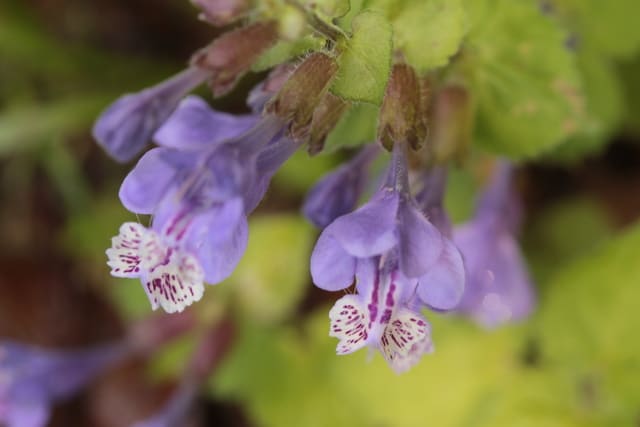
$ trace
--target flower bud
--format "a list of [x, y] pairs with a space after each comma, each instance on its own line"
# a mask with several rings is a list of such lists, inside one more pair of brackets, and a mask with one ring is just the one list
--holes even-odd
[[123, 95], [101, 113], [92, 130], [93, 135], [97, 142], [111, 156], [119, 162], [126, 162], [132, 159], [142, 151], [155, 132], [159, 128], [175, 109], [182, 97], [206, 80], [210, 76], [208, 72], [197, 67], [191, 67], [184, 71], [159, 84], [136, 93]]
[[193, 4], [201, 10], [200, 18], [218, 27], [232, 23], [244, 16], [249, 11], [250, 5], [249, 0], [191, 0]]
[[315, 155], [322, 151], [326, 137], [336, 125], [349, 105], [346, 101], [328, 92], [327, 92], [314, 112], [312, 118], [308, 142], [308, 150], [310, 155]]
[[307, 133], [315, 110], [323, 98], [333, 77], [337, 73], [338, 65], [334, 59], [325, 54], [315, 53], [307, 57], [295, 70], [276, 97], [267, 105], [267, 111], [285, 119], [290, 122], [289, 132], [293, 138], [303, 138]]
[[393, 68], [387, 86], [380, 112], [378, 131], [378, 138], [384, 147], [390, 150], [394, 142], [401, 141], [408, 143], [414, 149], [418, 149], [426, 137], [426, 130], [425, 121], [422, 112], [420, 84], [414, 70], [406, 64], [396, 64]]
[[292, 64], [287, 63], [275, 67], [269, 74], [266, 79], [255, 86], [250, 92], [247, 99], [247, 104], [254, 113], [261, 113], [265, 105], [282, 87], [295, 68]]
[[196, 53], [192, 58], [192, 64], [201, 68], [211, 71], [212, 75], [210, 83], [214, 96], [221, 96], [230, 91], [238, 80], [250, 67], [257, 58], [268, 48], [275, 43], [277, 36], [277, 25], [273, 22], [257, 22], [248, 26], [224, 34], [215, 40], [208, 46]]

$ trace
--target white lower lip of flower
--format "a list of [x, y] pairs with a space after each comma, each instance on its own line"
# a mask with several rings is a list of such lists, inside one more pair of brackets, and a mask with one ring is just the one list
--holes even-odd
[[108, 264], [111, 268], [111, 274], [118, 277], [140, 278], [154, 310], [161, 306], [167, 313], [182, 312], [184, 308], [201, 299], [204, 292], [204, 272], [196, 257], [176, 246], [168, 246], [156, 232], [136, 223], [131, 222], [121, 225], [120, 234], [112, 239], [112, 247], [107, 250]]
[[338, 300], [329, 313], [331, 323], [329, 335], [340, 340], [336, 349], [337, 354], [342, 355], [348, 354], [356, 351], [368, 344], [379, 349], [382, 354], [393, 370], [398, 373], [404, 372], [416, 364], [424, 354], [432, 351], [429, 325], [422, 315], [403, 307], [397, 309], [391, 317], [386, 325], [375, 323], [383, 329], [378, 340], [374, 343], [369, 342], [377, 336], [368, 326], [368, 315], [360, 298], [356, 295], [347, 295]]
[[182, 312], [184, 308], [201, 299], [204, 292], [204, 273], [196, 258], [187, 253], [179, 252], [174, 252], [167, 264], [158, 266], [145, 277], [144, 285], [154, 310], [161, 306], [167, 313]]
[[342, 355], [351, 353], [358, 350], [366, 345], [369, 333], [368, 329], [369, 317], [358, 296], [354, 295], [348, 295], [339, 299], [330, 311], [329, 315], [330, 319], [330, 336], [340, 339], [336, 350], [337, 354]]
[[381, 344], [380, 348], [383, 355], [389, 364], [395, 372], [400, 373], [409, 369], [419, 361], [423, 354], [430, 351], [432, 347], [431, 343], [429, 327], [425, 319], [419, 314], [405, 308], [400, 308], [393, 316], [386, 327], [381, 338]]

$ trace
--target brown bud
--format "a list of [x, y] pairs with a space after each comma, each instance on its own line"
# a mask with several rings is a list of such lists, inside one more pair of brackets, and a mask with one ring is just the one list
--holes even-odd
[[438, 163], [442, 163], [455, 158], [460, 158], [465, 155], [471, 140], [474, 114], [473, 107], [468, 90], [461, 85], [450, 85], [443, 88], [436, 93], [433, 107], [432, 122], [433, 133], [431, 139], [432, 143], [431, 150], [432, 160]]
[[191, 0], [193, 4], [197, 6], [202, 12], [200, 17], [215, 26], [223, 26], [234, 22], [247, 14], [251, 6], [249, 0]]
[[349, 103], [327, 91], [322, 99], [313, 114], [309, 133], [308, 146], [308, 151], [310, 155], [315, 155], [322, 151], [326, 137], [336, 125], [349, 105]]
[[271, 71], [263, 83], [264, 89], [266, 91], [276, 94], [283, 86], [295, 69], [294, 65], [290, 63], [286, 63], [277, 66]]
[[390, 151], [395, 141], [407, 142], [414, 149], [418, 149], [423, 142], [426, 135], [423, 116], [423, 108], [421, 104], [421, 94], [419, 82], [415, 72], [411, 67], [405, 64], [396, 64], [393, 68], [386, 89], [380, 112], [378, 131], [378, 137], [383, 146]]
[[196, 53], [192, 58], [191, 64], [212, 71], [210, 85], [215, 96], [220, 96], [230, 91], [238, 80], [264, 51], [275, 43], [277, 39], [277, 25], [273, 22], [259, 22], [225, 33], [215, 40], [208, 46]]
[[332, 58], [322, 53], [314, 53], [309, 56], [297, 67], [276, 96], [267, 106], [267, 111], [277, 115], [291, 122], [289, 130], [292, 137], [297, 138], [304, 138], [308, 130], [315, 110], [327, 91], [330, 83], [338, 68], [336, 61]]

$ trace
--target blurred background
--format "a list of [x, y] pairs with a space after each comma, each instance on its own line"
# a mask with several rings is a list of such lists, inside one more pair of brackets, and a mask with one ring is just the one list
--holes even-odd
[[[335, 339], [329, 338], [327, 312], [335, 296], [315, 290], [309, 279], [308, 258], [318, 232], [297, 213], [305, 192], [318, 177], [338, 163], [345, 153], [310, 158], [299, 152], [276, 177], [266, 199], [251, 220], [250, 248], [230, 282], [207, 290], [198, 310], [203, 317], [227, 304], [234, 307], [237, 334], [234, 348], [210, 379], [189, 422], [193, 425], [238, 426], [600, 426], [640, 426], [640, 227], [640, 159], [640, 57], [628, 54], [611, 65], [625, 102], [615, 126], [602, 144], [578, 159], [561, 160], [552, 156], [522, 165], [519, 179], [527, 214], [522, 241], [539, 294], [539, 307], [530, 321], [489, 332], [456, 317], [431, 314], [436, 350], [407, 375], [395, 376], [377, 354], [369, 361], [364, 351], [340, 359], [334, 355]], [[73, 348], [119, 339], [132, 321], [151, 312], [145, 294], [137, 282], [110, 278], [104, 252], [122, 222], [137, 220], [120, 205], [116, 191], [131, 165], [117, 165], [102, 152], [89, 135], [92, 122], [103, 108], [122, 93], [140, 90], [182, 69], [192, 52], [215, 38], [216, 30], [196, 19], [197, 11], [187, 1], [147, 0], [1, 0], [0, 15], [0, 337], [56, 348]], [[132, 360], [105, 374], [82, 394], [56, 407], [52, 426], [125, 426], [158, 410], [174, 388], [194, 341], [190, 334], [148, 359]], [[478, 184], [473, 169], [453, 171], [447, 203], [456, 222], [469, 218]], [[263, 75], [248, 75], [230, 95], [212, 102], [214, 106], [232, 112], [245, 112], [244, 96]]]

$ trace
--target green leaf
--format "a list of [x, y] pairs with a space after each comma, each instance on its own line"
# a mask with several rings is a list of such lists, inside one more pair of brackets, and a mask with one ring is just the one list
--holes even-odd
[[343, 16], [337, 19], [336, 20], [337, 24], [345, 31], [350, 31], [352, 27], [352, 22], [354, 17], [358, 15], [363, 9], [365, 0], [349, 0], [349, 4], [350, 3], [348, 12]]
[[[472, 420], [477, 408], [485, 401], [487, 394], [495, 389], [497, 384], [505, 381], [518, 369], [519, 341], [513, 337], [516, 329], [506, 328], [491, 336], [452, 320], [434, 322], [433, 327], [437, 350], [434, 354], [425, 356], [421, 363], [408, 373], [400, 376], [396, 375], [376, 351], [370, 361], [365, 350], [341, 358], [335, 354], [336, 339], [328, 337], [328, 306], [311, 316], [302, 326], [281, 328], [267, 328], [252, 324], [246, 324], [238, 344], [211, 384], [214, 392], [218, 396], [243, 400], [250, 416], [264, 426], [300, 425], [321, 426], [337, 425], [448, 426], [466, 425], [464, 421]], [[444, 386], [456, 392], [443, 393]]]
[[341, 148], [351, 147], [355, 147], [375, 140], [376, 135], [378, 108], [372, 104], [359, 103], [353, 105], [345, 112], [329, 135], [325, 141], [325, 147], [322, 153], [331, 153]]
[[620, 0], [612, 1], [590, 0], [554, 0], [553, 5], [562, 19], [576, 32], [581, 44], [615, 58], [624, 59], [631, 59], [640, 47], [640, 28], [637, 24], [637, 18], [640, 14], [640, 3], [636, 0]]
[[255, 216], [250, 223], [250, 239], [248, 248], [236, 270], [229, 280], [242, 309], [249, 316], [257, 321], [277, 321], [290, 314], [303, 294], [309, 281], [309, 272], [308, 261], [315, 233], [312, 226], [298, 215]]
[[581, 403], [588, 410], [600, 410], [609, 423], [604, 425], [632, 425], [637, 416], [637, 403], [640, 393], [636, 381], [634, 386], [631, 378], [637, 379], [640, 369], [637, 356], [640, 352], [640, 342], [637, 338], [640, 322], [637, 309], [640, 303], [640, 264], [637, 257], [640, 252], [640, 225], [636, 225], [620, 237], [604, 246], [599, 251], [572, 264], [558, 274], [549, 284], [537, 325], [541, 349], [545, 362], [561, 369], [566, 377], [580, 389]]
[[350, 0], [304, 0], [303, 4], [316, 13], [323, 17], [332, 18], [342, 17], [350, 11]]
[[515, 158], [529, 157], [541, 154], [574, 134], [581, 127], [585, 114], [584, 99], [575, 54], [565, 47], [566, 33], [554, 21], [540, 13], [536, 2], [502, 0], [493, 2], [470, 2], [484, 4], [484, 9], [476, 4], [470, 16], [471, 30], [469, 37], [465, 64], [472, 71], [472, 80], [478, 105], [477, 137], [484, 148], [495, 153]]
[[610, 243], [596, 253], [574, 263], [558, 274], [550, 284], [541, 318], [541, 334], [545, 341], [546, 351], [552, 359], [568, 363], [579, 361], [590, 363], [605, 361], [612, 363], [619, 363], [632, 356], [640, 350], [640, 342], [635, 338], [640, 327], [640, 319], [636, 314], [636, 308], [640, 300], [640, 263], [637, 262], [640, 251], [640, 226], [635, 226], [624, 235]]
[[586, 110], [587, 118], [583, 123], [577, 134], [551, 152], [549, 157], [553, 160], [565, 160], [572, 161], [593, 153], [602, 148], [610, 140], [611, 134], [617, 130], [623, 117], [624, 107], [621, 86], [614, 66], [608, 59], [591, 50], [580, 49], [577, 56], [578, 64], [582, 77], [586, 102]]
[[338, 58], [339, 70], [331, 89], [333, 93], [345, 99], [349, 100], [381, 104], [391, 67], [392, 35], [391, 26], [385, 17], [378, 13], [367, 11], [363, 11], [352, 20], [352, 37], [346, 41], [342, 47], [343, 51]]
[[626, 102], [626, 107], [624, 112], [625, 118], [625, 126], [635, 132], [636, 135], [640, 135], [640, 79], [636, 76], [640, 75], [640, 55], [635, 60], [621, 64], [619, 68], [619, 76], [623, 87], [622, 91]]
[[267, 70], [275, 66], [286, 62], [296, 57], [301, 56], [308, 52], [321, 49], [323, 45], [323, 40], [319, 38], [311, 36], [307, 36], [294, 41], [282, 40], [277, 42], [276, 44], [261, 55], [252, 66], [252, 71], [257, 72]]
[[466, 20], [462, 0], [427, 0], [402, 2], [385, 0], [373, 0], [366, 3], [366, 7], [383, 12], [393, 24], [393, 31], [394, 49], [400, 49], [403, 53], [406, 61], [420, 72], [425, 72], [446, 65], [459, 48], [466, 31]]

